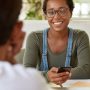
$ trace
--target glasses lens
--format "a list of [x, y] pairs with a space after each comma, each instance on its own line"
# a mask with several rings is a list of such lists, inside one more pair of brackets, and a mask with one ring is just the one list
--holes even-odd
[[67, 12], [67, 8], [63, 7], [58, 10], [59, 15], [64, 16], [65, 16]]
[[57, 10], [51, 9], [46, 11], [46, 13], [47, 17], [51, 17], [50, 18], [54, 17], [56, 13], [61, 16], [66, 16], [67, 12], [67, 9], [69, 9], [65, 7], [61, 7]]
[[46, 16], [47, 15], [49, 17], [53, 17], [55, 15], [55, 11], [53, 10], [47, 10]]

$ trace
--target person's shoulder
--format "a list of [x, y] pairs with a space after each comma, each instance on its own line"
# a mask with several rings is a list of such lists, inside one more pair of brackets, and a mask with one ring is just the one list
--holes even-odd
[[89, 37], [87, 33], [86, 32], [86, 31], [79, 29], [72, 29], [73, 31], [73, 36], [74, 40], [78, 42], [79, 43], [81, 43], [81, 41], [85, 42], [85, 41], [89, 42]]
[[43, 31], [44, 30], [37, 30], [39, 31], [34, 31], [29, 34], [28, 37], [29, 41], [31, 39], [35, 39], [40, 37], [41, 39]]
[[9, 89], [10, 90], [48, 90], [48, 87], [46, 82], [43, 76], [42, 76], [40, 72], [33, 68], [26, 68], [19, 64], [13, 65], [12, 65], [7, 62], [0, 62], [0, 90], [5, 90]]
[[31, 35], [39, 35], [43, 33], [43, 30], [37, 30], [39, 31], [34, 31], [29, 34]]
[[[34, 73], [39, 74], [37, 70], [33, 68], [25, 68], [23, 65], [19, 64], [11, 65], [10, 63], [6, 62], [0, 62], [0, 66], [1, 70], [0, 68], [0, 73], [3, 73], [3, 77], [6, 73], [7, 77], [14, 77], [12, 76], [18, 77], [16, 76], [21, 77], [25, 78], [24, 77], [26, 78], [26, 75], [28, 77], [30, 73], [31, 75], [34, 74], [34, 75], [36, 74]], [[2, 68], [3, 68], [3, 69], [2, 70]]]
[[30, 35], [42, 35], [44, 30], [46, 30], [50, 28], [44, 28], [46, 29], [34, 31], [29, 34]]
[[79, 36], [87, 35], [86, 31], [84, 30], [79, 29], [75, 29], [69, 28], [72, 30], [73, 30], [74, 35], [81, 35]]
[[34, 40], [41, 40], [43, 35], [43, 31], [49, 28], [46, 28], [46, 29], [34, 31], [29, 34], [28, 36], [28, 40], [31, 40], [32, 42], [32, 38]]

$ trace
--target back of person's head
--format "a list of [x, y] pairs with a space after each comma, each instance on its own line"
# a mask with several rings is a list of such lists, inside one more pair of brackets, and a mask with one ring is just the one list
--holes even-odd
[[20, 13], [20, 11], [22, 7], [22, 0], [0, 0], [0, 45], [1, 45], [5, 44], [10, 37], [11, 34], [14, 26], [17, 21], [18, 17]]
[[[22, 21], [19, 21], [18, 19], [22, 6], [22, 0], [0, 0], [0, 53], [3, 52], [2, 54], [4, 55], [1, 56], [0, 54], [0, 60], [4, 60], [2, 61], [6, 60], [12, 63], [13, 65], [15, 62], [15, 60], [11, 61], [9, 60], [13, 59], [13, 58], [20, 50], [22, 46], [23, 41], [25, 34], [22, 30], [22, 25], [23, 25]], [[3, 56], [3, 58], [1, 57]]]
[[32, 68], [25, 68], [18, 64], [19, 65], [12, 65], [6, 62], [7, 63], [0, 62], [0, 90], [50, 90], [44, 78], [41, 76], [40, 72]]
[[[23, 33], [21, 29], [22, 29], [22, 23], [18, 21], [18, 16], [19, 16], [22, 5], [22, 0], [0, 0], [0, 85], [0, 90], [48, 90], [48, 88], [45, 80], [41, 75], [39, 72], [34, 69], [27, 69], [23, 67], [22, 66], [17, 64], [15, 65], [13, 65], [9, 63], [8, 62], [12, 62], [13, 61], [10, 61], [15, 54], [20, 50], [22, 43], [23, 39], [22, 41], [24, 35], [26, 34], [24, 33]], [[5, 61], [6, 62], [1, 62], [2, 61], [5, 60]], [[6, 61], [7, 61], [8, 61], [7, 63]]]

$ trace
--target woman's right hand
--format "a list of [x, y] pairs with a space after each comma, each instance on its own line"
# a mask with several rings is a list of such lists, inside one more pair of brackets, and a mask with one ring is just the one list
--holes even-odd
[[47, 76], [49, 81], [58, 85], [62, 84], [63, 83], [69, 79], [70, 77], [70, 73], [68, 72], [56, 73], [58, 72], [58, 68], [54, 67], [53, 67], [47, 72]]

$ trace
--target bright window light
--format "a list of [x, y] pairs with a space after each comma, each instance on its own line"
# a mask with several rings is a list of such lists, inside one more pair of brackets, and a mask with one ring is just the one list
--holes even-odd
[[88, 15], [89, 13], [89, 7], [88, 3], [82, 3], [81, 6], [81, 15]]
[[75, 3], [75, 7], [73, 11], [73, 16], [79, 16], [80, 14], [80, 3]]

